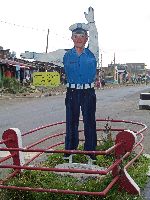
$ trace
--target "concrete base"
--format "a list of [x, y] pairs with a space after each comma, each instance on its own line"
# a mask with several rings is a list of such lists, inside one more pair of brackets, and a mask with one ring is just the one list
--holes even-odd
[[[97, 166], [98, 165], [95, 165], [91, 164], [93, 165], [78, 163], [62, 163], [64, 164], [59, 164], [56, 166], [55, 167], [55, 168], [68, 169], [72, 169], [87, 170], [105, 170], [105, 168]], [[76, 178], [84, 178], [95, 177], [99, 177], [103, 175], [96, 174], [92, 174], [78, 173], [62, 172], [56, 172], [56, 173], [64, 176], [67, 175], [72, 176]]]

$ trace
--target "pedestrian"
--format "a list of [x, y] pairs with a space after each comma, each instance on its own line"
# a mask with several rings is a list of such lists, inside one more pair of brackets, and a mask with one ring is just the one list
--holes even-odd
[[[66, 52], [63, 59], [64, 67], [67, 83], [67, 89], [65, 101], [66, 109], [66, 129], [65, 146], [65, 150], [77, 150], [79, 142], [79, 138], [78, 127], [79, 125], [80, 107], [82, 112], [83, 117], [84, 129], [84, 135], [85, 139], [84, 148], [85, 151], [95, 151], [97, 143], [96, 124], [95, 114], [96, 112], [96, 97], [94, 88], [94, 84], [96, 77], [96, 69], [97, 63], [94, 54], [90, 51], [90, 47], [84, 47], [88, 40], [88, 28], [87, 24], [82, 23], [78, 23], [71, 26], [70, 29], [72, 32], [72, 36], [71, 38], [74, 44], [74, 47]], [[88, 157], [89, 160], [93, 161], [97, 160], [95, 154], [89, 154]], [[68, 154], [64, 154], [64, 158], [67, 159], [73, 155]]]
[[101, 81], [101, 86], [104, 91], [105, 82], [104, 78], [102, 78]]

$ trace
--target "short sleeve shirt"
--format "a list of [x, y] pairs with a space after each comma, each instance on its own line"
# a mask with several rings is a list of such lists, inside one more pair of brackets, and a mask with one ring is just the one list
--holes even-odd
[[67, 80], [68, 83], [75, 84], [85, 84], [94, 82], [96, 77], [96, 65], [97, 65], [95, 56], [94, 55], [88, 48], [85, 48], [83, 52], [79, 55], [77, 53], [75, 48], [73, 48], [66, 52], [66, 53], [63, 58], [63, 60], [64, 68]]

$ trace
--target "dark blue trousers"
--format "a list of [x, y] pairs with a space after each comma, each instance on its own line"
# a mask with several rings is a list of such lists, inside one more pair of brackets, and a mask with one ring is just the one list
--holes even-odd
[[66, 130], [65, 145], [65, 149], [68, 150], [76, 150], [78, 146], [79, 142], [78, 125], [79, 127], [80, 106], [82, 111], [84, 126], [84, 135], [85, 137], [84, 150], [90, 151], [94, 151], [96, 148], [97, 143], [96, 124], [95, 114], [96, 110], [96, 97], [94, 88], [84, 89], [77, 89], [67, 88], [66, 99], [65, 98], [66, 112]]

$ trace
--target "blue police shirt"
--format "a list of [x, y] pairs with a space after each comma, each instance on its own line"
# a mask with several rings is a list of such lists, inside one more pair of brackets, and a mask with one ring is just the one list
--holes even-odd
[[77, 53], [75, 48], [73, 48], [71, 49], [65, 53], [63, 60], [64, 68], [67, 80], [68, 83], [75, 84], [85, 84], [94, 82], [96, 77], [96, 59], [93, 53], [87, 48], [85, 48], [83, 52], [79, 55]]

